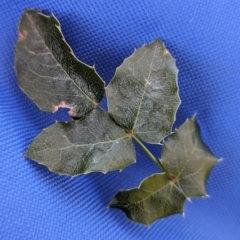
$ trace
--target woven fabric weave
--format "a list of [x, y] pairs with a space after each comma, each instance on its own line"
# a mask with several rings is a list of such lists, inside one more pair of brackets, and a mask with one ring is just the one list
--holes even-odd
[[[240, 160], [239, 156], [240, 108], [240, 1], [236, 0], [186, 0], [182, 1], [164, 0], [119, 1], [99, 0], [44, 1], [36, 0], [2, 0], [0, 10], [1, 19], [0, 24], [1, 33], [0, 40], [0, 148], [0, 240], [31, 239], [88, 239], [166, 239], [213, 240], [240, 239], [240, 207]], [[178, 111], [176, 128], [196, 112], [202, 129], [202, 136], [215, 155], [224, 159], [212, 172], [207, 187], [210, 199], [194, 199], [192, 203], [187, 203], [185, 209], [185, 217], [178, 215], [157, 221], [149, 228], [128, 220], [123, 212], [106, 208], [118, 190], [136, 187], [146, 177], [158, 170], [141, 149], [137, 148], [137, 163], [128, 167], [120, 173], [115, 171], [107, 174], [94, 173], [74, 178], [60, 176], [48, 171], [46, 167], [24, 158], [24, 154], [28, 146], [42, 129], [54, 123], [55, 119], [63, 119], [67, 112], [63, 110], [53, 115], [42, 111], [19, 89], [14, 68], [14, 47], [18, 36], [17, 27], [21, 16], [25, 8], [37, 8], [49, 13], [53, 12], [60, 21], [66, 39], [79, 59], [91, 65], [95, 64], [98, 72], [108, 84], [111, 79], [117, 66], [137, 48], [160, 37], [177, 61], [179, 71], [179, 82], [182, 104]], [[160, 156], [160, 151], [157, 146], [148, 146], [156, 156]], [[101, 103], [106, 107], [106, 99]]]

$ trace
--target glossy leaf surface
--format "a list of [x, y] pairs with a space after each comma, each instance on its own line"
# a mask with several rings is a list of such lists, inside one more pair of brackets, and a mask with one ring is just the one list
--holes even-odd
[[23, 91], [38, 105], [41, 110], [52, 112], [57, 111], [58, 107], [65, 107], [70, 108], [69, 114], [74, 117], [81, 117], [96, 107], [104, 95], [104, 83], [96, 72], [94, 68], [87, 65], [77, 59], [69, 46], [66, 42], [62, 34], [60, 24], [54, 15], [49, 16], [45, 15], [38, 11], [34, 10], [26, 10], [21, 19], [19, 27], [19, 39], [16, 46], [16, 69], [20, 86]]
[[163, 44], [158, 38], [156, 41], [148, 45], [145, 45], [133, 53], [129, 58], [125, 59], [121, 66], [117, 68], [116, 72], [114, 77], [106, 89], [108, 101], [109, 111], [115, 120], [117, 122], [126, 129], [133, 132], [138, 137], [144, 141], [151, 143], [159, 143], [166, 135], [170, 133], [174, 122], [177, 109], [180, 103], [180, 99], [178, 93], [177, 76], [178, 72], [175, 61]]
[[169, 180], [169, 177], [165, 173], [161, 174], [155, 174], [147, 178], [140, 184], [139, 188], [119, 191], [111, 202], [110, 205], [111, 208], [117, 208], [123, 210], [130, 219], [137, 222], [149, 225], [157, 219], [166, 217], [170, 215], [179, 213], [183, 213], [183, 209], [186, 198], [184, 194], [179, 190], [173, 182]]
[[62, 123], [58, 122], [48, 128], [44, 129], [42, 132], [34, 141], [30, 146], [27, 152], [26, 156], [36, 161], [41, 164], [46, 165], [50, 170], [60, 174], [76, 175], [84, 173], [95, 172], [106, 172], [119, 169], [120, 170], [124, 168], [130, 164], [135, 163], [135, 150], [131, 139], [110, 117], [108, 113], [95, 111], [94, 110], [79, 120], [73, 121], [69, 123]]
[[164, 144], [162, 154], [161, 162], [168, 174], [172, 176], [176, 181], [176, 182], [181, 188], [187, 197], [191, 197], [206, 196], [206, 183], [210, 173], [211, 169], [217, 164], [218, 160], [204, 143], [201, 138], [199, 126], [196, 121], [196, 115], [191, 119], [186, 121], [179, 129], [175, 130], [173, 134], [172, 133]]

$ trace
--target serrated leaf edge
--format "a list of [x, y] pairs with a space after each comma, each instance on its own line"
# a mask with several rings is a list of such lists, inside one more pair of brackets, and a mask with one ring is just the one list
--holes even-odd
[[[167, 49], [164, 42], [159, 38], [156, 38], [155, 40], [147, 44], [144, 44], [140, 47], [138, 49], [134, 48], [134, 50], [132, 54], [128, 57], [126, 57], [120, 65], [116, 68], [114, 76], [112, 78], [109, 83], [105, 88], [105, 92], [111, 82], [115, 77], [117, 74], [118, 69], [119, 69], [124, 62], [132, 58], [136, 51], [137, 51], [145, 47], [146, 46], [150, 45], [157, 41], [158, 41], [163, 44], [163, 48], [164, 47], [167, 54], [171, 56], [174, 61], [176, 62], [176, 60]], [[171, 125], [171, 130], [176, 120], [176, 115], [180, 105], [181, 105], [182, 101], [180, 97], [179, 91], [178, 76], [179, 70], [176, 65], [176, 76], [175, 81], [177, 88], [177, 97], [179, 101], [178, 105], [174, 114], [173, 121]], [[168, 136], [174, 132], [171, 132], [165, 136], [158, 142], [147, 142], [143, 140], [141, 141], [152, 144], [161, 145], [161, 142]], [[134, 127], [136, 123], [137, 119], [137, 117], [139, 114], [140, 108], [142, 104], [142, 101], [141, 102], [138, 109], [138, 110], [134, 123], [132, 131], [134, 132]], [[126, 129], [125, 129], [114, 117], [109, 111], [109, 114], [114, 120], [117, 124], [127, 131], [130, 131]], [[146, 86], [147, 82], [146, 81], [144, 88], [144, 89], [142, 96], [142, 100], [146, 91]], [[108, 95], [106, 95], [107, 101], [107, 109], [109, 109], [109, 102]]]
[[[74, 175], [69, 174], [65, 173], [61, 173], [53, 170], [51, 168], [35, 159], [29, 156], [28, 155], [28, 150], [32, 144], [35, 140], [36, 139], [41, 135], [44, 130], [46, 130], [54, 125], [54, 124], [51, 125], [45, 128], [43, 128], [41, 132], [34, 138], [32, 142], [28, 147], [27, 151], [25, 152], [24, 157], [34, 161], [35, 162], [40, 165], [44, 166], [51, 172], [58, 175], [63, 176], [69, 176], [72, 178], [82, 175], [86, 175], [87, 174], [96, 172], [104, 174], [104, 175], [108, 173], [109, 172], [116, 171], [120, 171], [120, 172], [127, 167], [132, 164], [136, 163], [136, 158], [135, 156], [135, 160], [126, 165], [125, 166], [124, 168], [120, 169], [119, 168], [110, 170], [106, 172], [102, 171], [89, 171], [81, 173]], [[106, 141], [102, 143], [107, 143], [116, 141], [120, 139], [128, 138], [132, 138], [130, 136], [126, 134], [125, 136], [111, 141]], [[94, 143], [96, 144], [78, 144], [81, 145], [96, 145], [99, 143]], [[55, 123], [60, 123], [59, 121], [55, 121]], [[65, 122], [66, 124], [70, 122]]]
[[[182, 190], [178, 188], [178, 186], [169, 179], [169, 183], [165, 185], [162, 189], [166, 187], [170, 184], [171, 184], [171, 187], [174, 187], [185, 196], [185, 199], [183, 203], [182, 212], [175, 213], [161, 218], [158, 218], [149, 224], [146, 224], [142, 222], [137, 222], [129, 218], [127, 214], [125, 214], [130, 221], [136, 223], [141, 224], [145, 226], [149, 227], [155, 222], [158, 220], [163, 220], [161, 219], [169, 217], [173, 215], [182, 214], [183, 217], [185, 217], [184, 210], [185, 205], [186, 201], [190, 201], [191, 203], [191, 199], [186, 196]], [[133, 190], [135, 189], [140, 190], [142, 183], [146, 180], [154, 175], [166, 175], [168, 174], [164, 172], [162, 173], [154, 173], [147, 177], [143, 179], [140, 183], [138, 187], [131, 188], [127, 189], [119, 189], [118, 193], [119, 192], [121, 192]], [[112, 208], [111, 205], [111, 203], [113, 200], [115, 198], [113, 198], [107, 207], [108, 208]], [[114, 197], [116, 196], [116, 193], [115, 195]], [[139, 203], [141, 201], [140, 199]], [[149, 197], [145, 198], [146, 199]]]
[[[176, 178], [176, 182], [175, 184], [180, 191], [184, 194], [189, 202], [193, 202], [191, 200], [191, 198], [208, 198], [209, 196], [206, 188], [207, 182], [210, 176], [210, 174], [213, 169], [219, 162], [223, 161], [223, 159], [222, 158], [218, 159], [216, 158], [217, 160], [209, 172], [209, 173], [206, 177], [204, 184], [204, 187], [206, 194], [201, 196], [187, 196], [183, 190], [181, 186], [180, 184], [179, 186], [179, 179], [181, 179], [180, 175], [183, 170], [187, 164], [191, 159], [188, 159], [190, 160], [186, 162], [185, 166], [181, 169], [180, 173], [176, 176], [173, 176]], [[199, 133], [202, 142], [203, 142], [205, 146], [212, 154], [214, 157], [214, 155], [208, 146], [206, 145], [201, 136], [201, 130], [199, 125], [197, 121], [197, 113], [193, 113], [195, 114], [190, 118], [187, 118], [184, 122], [179, 128], [184, 124], [189, 122], [192, 121], [197, 125], [198, 129], [200, 134]], [[178, 132], [178, 128], [174, 128], [176, 129], [168, 135], [167, 135], [166, 139], [169, 136], [173, 134], [177, 134]], [[169, 175], [170, 177], [171, 173], [170, 175], [165, 169], [165, 173]], [[161, 157], [159, 160], [161, 163], [162, 165], [161, 159]], [[163, 147], [165, 142], [163, 140]], [[196, 173], [195, 171], [194, 173], [190, 173], [192, 174]], [[167, 140], [166, 141], [167, 143]]]
[[[98, 76], [99, 80], [103, 83], [103, 87], [105, 91], [105, 82], [97, 72], [95, 67], [95, 63], [93, 66], [91, 66], [79, 60], [74, 53], [71, 47], [67, 42], [62, 31], [60, 22], [52, 12], [51, 15], [47, 15], [43, 14], [41, 10], [35, 9], [25, 9], [24, 13], [30, 10], [35, 11], [40, 15], [46, 18], [51, 19], [49, 18], [54, 18], [54, 19], [59, 25], [54, 24], [55, 26], [59, 31], [62, 36], [62, 38], [63, 42], [67, 45], [70, 51], [70, 53], [74, 58], [77, 61], [89, 68], [95, 71], [93, 72]], [[69, 78], [71, 81], [84, 96], [92, 102], [95, 107], [98, 107], [99, 103], [97, 103], [88, 96], [75, 82], [69, 75], [64, 68], [62, 68], [62, 67], [58, 60], [56, 59], [54, 54], [52, 54], [55, 60], [61, 68], [66, 74]], [[52, 52], [45, 43], [44, 39], [42, 38], [41, 34], [39, 34], [44, 44], [49, 50], [49, 52], [53, 53]], [[28, 96], [24, 89], [19, 85], [19, 86], [24, 93]], [[15, 65], [14, 65], [15, 70], [18, 77], [18, 75]], [[41, 110], [40, 106], [36, 103], [34, 102], [38, 107]], [[16, 47], [17, 43], [15, 46], [15, 50], [16, 48]], [[15, 64], [16, 64], [16, 58], [15, 60]], [[21, 23], [21, 18], [20, 21]], [[20, 22], [19, 25], [20, 27]]]

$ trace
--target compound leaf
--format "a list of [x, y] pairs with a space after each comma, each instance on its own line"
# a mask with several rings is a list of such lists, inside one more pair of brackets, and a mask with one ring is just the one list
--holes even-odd
[[183, 213], [184, 203], [186, 199], [185, 195], [181, 192], [165, 173], [161, 173], [159, 174], [155, 174], [143, 180], [139, 187], [134, 189], [126, 190], [119, 191], [111, 202], [110, 205], [111, 208], [117, 208], [122, 210], [125, 212], [129, 219], [133, 220], [133, 221], [149, 225], [157, 219], [166, 217], [170, 215], [179, 213]]
[[201, 138], [200, 133], [200, 128], [196, 121], [196, 115], [192, 119], [188, 120], [178, 129], [172, 134], [168, 138], [163, 147], [161, 162], [165, 170], [176, 182], [181, 188], [187, 197], [193, 197], [206, 196], [206, 183], [210, 173], [211, 169], [217, 164], [218, 160], [212, 153], [208, 147], [204, 143]]
[[121, 66], [117, 68], [115, 75], [106, 90], [108, 101], [109, 111], [112, 116], [121, 126], [135, 134], [145, 142], [154, 143], [159, 143], [166, 135], [170, 133], [175, 119], [177, 109], [180, 103], [180, 99], [178, 93], [177, 77], [178, 71], [174, 60], [161, 41], [158, 39], [149, 45], [145, 45], [138, 50], [135, 51], [129, 58], [125, 59]]
[[16, 46], [16, 69], [21, 89], [38, 105], [40, 109], [45, 111], [54, 112], [60, 107], [65, 107], [70, 108], [70, 115], [76, 117], [81, 117], [96, 107], [104, 95], [104, 82], [96, 72], [94, 68], [87, 65], [77, 59], [62, 35], [60, 24], [54, 15], [48, 16], [43, 14], [39, 11], [35, 10], [26, 10], [21, 19], [19, 27], [19, 39]]
[[60, 174], [76, 175], [84, 173], [95, 172], [106, 172], [119, 169], [121, 170], [130, 164], [135, 163], [135, 150], [131, 139], [110, 117], [108, 113], [104, 112], [100, 112], [93, 110], [85, 116], [78, 120], [67, 123], [58, 122], [51, 126], [43, 130], [41, 134], [36, 138], [27, 151], [26, 156], [36, 161], [41, 164], [46, 165], [50, 170]]

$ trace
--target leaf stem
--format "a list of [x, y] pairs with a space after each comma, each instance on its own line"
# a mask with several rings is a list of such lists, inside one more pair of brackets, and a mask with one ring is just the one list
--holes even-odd
[[132, 137], [144, 151], [156, 165], [160, 168], [165, 172], [166, 172], [164, 169], [164, 168], [161, 163], [161, 162], [156, 159], [153, 155], [141, 141], [134, 135], [132, 135]]
[[[154, 157], [154, 156], [141, 141], [133, 134], [131, 134], [131, 136], [138, 144], [150, 158], [161, 170], [167, 173], [164, 168], [160, 161], [156, 160], [158, 159]], [[98, 108], [105, 112], [109, 112], [107, 111], [106, 111], [99, 103]]]

